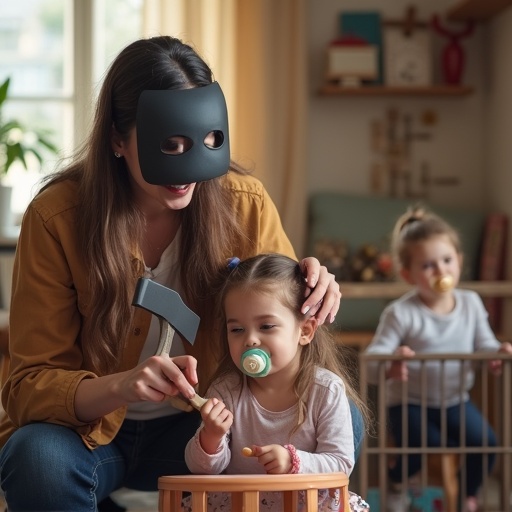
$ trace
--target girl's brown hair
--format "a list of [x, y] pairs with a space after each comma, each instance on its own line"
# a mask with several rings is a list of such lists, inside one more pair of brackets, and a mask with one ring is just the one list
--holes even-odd
[[[144, 230], [144, 219], [133, 200], [129, 179], [129, 172], [123, 159], [115, 158], [111, 144], [111, 135], [114, 128], [122, 138], [127, 139], [135, 124], [138, 99], [143, 90], [176, 89], [206, 86], [213, 81], [211, 70], [191, 47], [172, 37], [161, 36], [135, 41], [126, 47], [113, 62], [106, 75], [100, 92], [91, 133], [77, 153], [73, 164], [47, 178], [44, 189], [57, 182], [69, 179], [75, 180], [79, 185], [80, 200], [77, 230], [84, 259], [88, 266], [91, 300], [81, 336], [85, 361], [101, 375], [118, 369], [119, 355], [130, 328], [135, 277], [142, 275], [143, 268], [134, 268], [133, 255], [140, 252], [139, 245]], [[197, 184], [191, 203], [188, 207], [180, 211], [181, 219], [180, 258], [182, 288], [189, 306], [205, 320], [209, 319], [213, 307], [212, 282], [226, 256], [225, 251], [241, 233], [231, 209], [229, 196], [222, 185], [222, 177]], [[230, 171], [244, 173], [242, 169], [232, 162]]]
[[[209, 384], [230, 374], [237, 374], [242, 382], [242, 372], [237, 368], [230, 355], [227, 338], [227, 333], [224, 309], [224, 302], [227, 295], [232, 289], [261, 293], [270, 293], [292, 312], [299, 323], [306, 318], [300, 311], [308, 289], [299, 263], [283, 255], [273, 254], [263, 254], [243, 260], [232, 270], [227, 269], [223, 277], [224, 281], [219, 293], [218, 312], [223, 321], [222, 336], [222, 351], [220, 363]], [[352, 384], [352, 378], [345, 355], [341, 347], [337, 346], [326, 326], [321, 325], [317, 328], [314, 338], [309, 344], [301, 346], [300, 367], [294, 383], [294, 390], [299, 403], [299, 413], [296, 429], [302, 424], [306, 416], [308, 391], [313, 385], [317, 368], [326, 368], [339, 376], [344, 382], [348, 396], [366, 417], [366, 408]]]
[[443, 235], [447, 236], [457, 252], [461, 253], [461, 247], [460, 238], [456, 230], [442, 218], [420, 206], [415, 206], [409, 208], [405, 213], [400, 216], [395, 225], [392, 234], [391, 246], [395, 264], [397, 269], [403, 268], [408, 269], [411, 263], [411, 254], [410, 247], [415, 243], [429, 239], [435, 236]]

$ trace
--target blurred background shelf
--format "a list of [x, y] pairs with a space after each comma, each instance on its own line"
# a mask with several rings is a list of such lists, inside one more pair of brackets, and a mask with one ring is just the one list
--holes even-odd
[[473, 87], [467, 86], [448, 86], [444, 85], [404, 87], [390, 86], [372, 86], [350, 87], [344, 87], [333, 85], [325, 85], [319, 90], [319, 94], [323, 96], [395, 96], [446, 97], [459, 97], [466, 96], [473, 93]]
[[448, 9], [446, 14], [448, 19], [454, 21], [472, 20], [479, 21], [485, 21], [490, 19], [504, 10], [512, 4], [512, 0], [458, 0], [453, 6]]
[[[403, 282], [371, 282], [367, 283], [359, 282], [341, 282], [340, 287], [344, 298], [357, 298], [361, 299], [374, 298], [396, 299], [411, 289], [409, 285]], [[475, 291], [482, 297], [512, 297], [512, 281], [464, 281], [459, 283], [459, 288], [469, 289]]]

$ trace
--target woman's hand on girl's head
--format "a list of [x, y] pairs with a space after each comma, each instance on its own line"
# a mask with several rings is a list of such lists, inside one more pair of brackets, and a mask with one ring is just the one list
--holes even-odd
[[319, 324], [323, 324], [326, 320], [332, 324], [339, 309], [342, 294], [333, 274], [329, 273], [326, 267], [321, 265], [318, 259], [313, 257], [309, 257], [302, 260], [300, 263], [301, 268], [306, 278], [307, 285], [311, 291], [303, 305], [302, 309], [302, 313], [315, 315]]

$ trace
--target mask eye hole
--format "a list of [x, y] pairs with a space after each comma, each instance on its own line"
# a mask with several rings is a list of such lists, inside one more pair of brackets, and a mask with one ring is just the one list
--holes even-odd
[[192, 140], [190, 138], [183, 136], [173, 136], [166, 139], [162, 142], [160, 146], [162, 153], [169, 155], [179, 155], [185, 153], [190, 150], [193, 144]]
[[214, 130], [209, 132], [206, 136], [204, 140], [205, 146], [211, 149], [216, 149], [222, 146], [224, 142], [224, 137], [223, 132], [218, 130]]

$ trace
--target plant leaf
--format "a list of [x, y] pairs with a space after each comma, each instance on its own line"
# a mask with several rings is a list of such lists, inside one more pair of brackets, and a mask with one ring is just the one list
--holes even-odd
[[8, 77], [0, 87], [0, 106], [2, 105], [5, 100], [6, 100], [10, 81], [10, 77]]
[[6, 155], [7, 157], [5, 165], [5, 172], [7, 172], [10, 167], [15, 160], [20, 160], [23, 164], [26, 170], [27, 167], [22, 146], [18, 143], [13, 144], [6, 144]]

